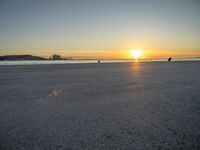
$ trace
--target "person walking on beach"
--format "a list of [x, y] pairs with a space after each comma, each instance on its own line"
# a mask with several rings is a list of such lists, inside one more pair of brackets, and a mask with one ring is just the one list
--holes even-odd
[[168, 57], [168, 61], [171, 61], [172, 60], [171, 56], [169, 59]]

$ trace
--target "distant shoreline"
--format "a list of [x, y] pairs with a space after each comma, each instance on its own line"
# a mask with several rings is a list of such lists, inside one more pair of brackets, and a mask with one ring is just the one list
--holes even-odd
[[[93, 58], [81, 58], [83, 59], [78, 58], [74, 59], [71, 57], [63, 57], [63, 58], [61, 57], [58, 59], [47, 58], [39, 56], [35, 56], [27, 54], [25, 55], [6, 55], [0, 56], [0, 61], [32, 61], [41, 60], [39, 61], [44, 60], [44, 61], [48, 60], [46, 61], [53, 60], [68, 60], [66, 61], [73, 60], [100, 60], [98, 59], [103, 60], [110, 61], [115, 60], [130, 61], [135, 59], [109, 59]], [[166, 57], [162, 57], [164, 58], [142, 58], [138, 60], [143, 61], [152, 61], [161, 60], [165, 60], [169, 59]], [[172, 59], [177, 60], [184, 60], [191, 59], [189, 60], [195, 59], [199, 59], [200, 61], [200, 57], [172, 57]], [[56, 55], [59, 56], [61, 55]]]
[[[0, 66], [13, 65], [42, 65], [65, 64], [97, 64], [98, 62], [98, 60], [49, 60], [45, 59], [47, 60], [8, 60], [0, 61]], [[131, 63], [136, 62], [133, 60], [101, 60], [101, 63], [105, 64], [108, 63]], [[135, 63], [150, 62], [167, 62], [167, 59], [152, 59], [150, 60], [140, 60], [137, 62]], [[172, 63], [173, 62], [177, 62], [190, 61], [200, 61], [200, 58], [196, 59], [173, 59]]]

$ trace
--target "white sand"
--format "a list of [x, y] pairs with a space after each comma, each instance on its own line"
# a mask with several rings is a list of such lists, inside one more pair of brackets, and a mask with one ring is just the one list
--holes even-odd
[[74, 150], [85, 149], [89, 150], [100, 149], [169, 149], [188, 149], [190, 150], [199, 148], [200, 138], [200, 62], [162, 62], [140, 63], [93, 64], [55, 65], [19, 66], [0, 66], [0, 149], [7, 150], [48, 150], [53, 149]]

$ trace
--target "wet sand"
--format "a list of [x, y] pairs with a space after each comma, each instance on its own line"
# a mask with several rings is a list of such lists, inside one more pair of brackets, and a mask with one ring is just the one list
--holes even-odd
[[5, 150], [74, 150], [87, 150], [102, 149], [125, 150], [136, 149], [140, 150], [153, 149], [151, 150], [168, 149], [172, 150], [181, 149], [187, 149], [191, 150], [200, 148], [200, 61], [195, 62], [164, 62], [130, 63], [96, 64], [47, 65], [17, 66], [0, 66], [0, 149]]

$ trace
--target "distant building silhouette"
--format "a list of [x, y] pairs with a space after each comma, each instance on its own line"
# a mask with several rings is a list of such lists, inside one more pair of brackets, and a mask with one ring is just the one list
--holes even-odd
[[71, 57], [67, 57], [63, 59], [67, 60], [73, 60], [73, 58]]
[[48, 59], [55, 60], [73, 60], [73, 57], [61, 57], [61, 55], [53, 54], [55, 55], [53, 55]]
[[61, 60], [61, 56], [56, 54], [54, 54], [53, 56], [52, 54], [52, 59], [55, 60]]

